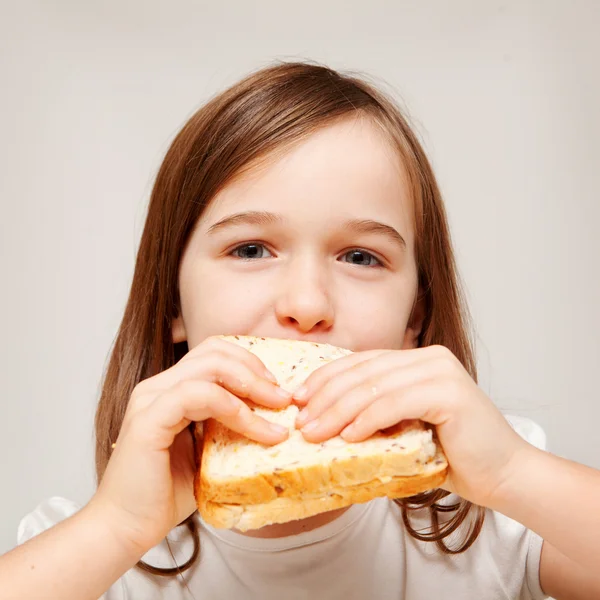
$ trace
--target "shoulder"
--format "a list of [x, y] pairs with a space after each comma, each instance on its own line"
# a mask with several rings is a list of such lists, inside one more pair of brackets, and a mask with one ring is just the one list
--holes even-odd
[[17, 543], [22, 544], [35, 536], [52, 527], [61, 521], [73, 515], [81, 508], [77, 503], [62, 497], [55, 496], [44, 500], [30, 512], [23, 517], [19, 524], [17, 534]]

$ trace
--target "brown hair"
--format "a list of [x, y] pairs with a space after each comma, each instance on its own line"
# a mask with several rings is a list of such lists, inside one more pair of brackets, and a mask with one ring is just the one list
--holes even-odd
[[[185, 246], [196, 223], [215, 194], [235, 177], [337, 120], [354, 116], [365, 116], [379, 126], [398, 152], [412, 189], [415, 206], [416, 259], [426, 315], [420, 339], [420, 346], [439, 344], [451, 350], [476, 380], [476, 370], [465, 305], [458, 280], [445, 210], [433, 172], [425, 153], [398, 106], [389, 97], [362, 78], [348, 74], [343, 75], [325, 66], [303, 62], [276, 64], [253, 73], [211, 100], [193, 115], [174, 139], [157, 174], [140, 243], [129, 297], [107, 368], [95, 420], [97, 479], [101, 480], [110, 456], [112, 442], [117, 438], [130, 395], [139, 382], [172, 366], [187, 350], [187, 344], [173, 344], [170, 325], [178, 313], [178, 269]], [[435, 542], [444, 553], [462, 553], [474, 542], [482, 527], [484, 510], [463, 500], [449, 506], [439, 501], [449, 494], [441, 489], [398, 501], [408, 533], [417, 539]], [[157, 569], [140, 562], [140, 566], [156, 574], [169, 575], [189, 567], [197, 555], [199, 541], [194, 519], [190, 517], [185, 523], [194, 535], [196, 552], [186, 564], [169, 570]], [[431, 530], [427, 533], [416, 531], [410, 523], [410, 512], [426, 508], [431, 514]], [[477, 511], [457, 547], [451, 548], [443, 541], [466, 520], [474, 507]], [[439, 513], [453, 513], [440, 527]]]

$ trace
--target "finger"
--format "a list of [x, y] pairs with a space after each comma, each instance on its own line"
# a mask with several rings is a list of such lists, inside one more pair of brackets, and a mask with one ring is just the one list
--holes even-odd
[[[353, 421], [372, 404], [382, 397], [398, 388], [399, 380], [408, 380], [407, 373], [402, 373], [400, 378], [396, 370], [386, 373], [377, 373], [375, 378], [371, 378], [360, 382], [344, 393], [320, 414], [316, 414], [313, 420], [308, 421], [302, 428], [302, 433], [307, 441], [314, 442], [320, 442], [339, 434], [343, 429]], [[413, 371], [411, 379], [416, 377]]]
[[[372, 358], [368, 358], [350, 365], [347, 364], [340, 369], [320, 387], [315, 389], [306, 405], [299, 414], [295, 424], [300, 427], [318, 418], [326, 411], [347, 395], [349, 391], [374, 378], [389, 367], [385, 362], [380, 362], [382, 353]], [[369, 391], [369, 396], [373, 395]]]
[[219, 356], [230, 357], [245, 365], [259, 377], [263, 377], [269, 381], [276, 383], [276, 378], [265, 366], [259, 358], [246, 349], [231, 342], [215, 337], [209, 337], [201, 343], [193, 348], [180, 360], [176, 364], [161, 372], [140, 382], [137, 386], [143, 393], [149, 388], [155, 391], [169, 388], [185, 378], [191, 373], [195, 372], [198, 364], [202, 365], [206, 360]]
[[393, 426], [402, 421], [410, 419], [418, 419], [439, 426], [443, 425], [450, 419], [456, 403], [448, 400], [444, 391], [444, 386], [436, 381], [428, 381], [417, 385], [405, 388], [402, 393], [397, 390], [391, 394], [386, 395], [370, 405], [349, 425], [340, 434], [343, 439], [349, 442], [358, 442], [366, 439], [379, 430]]
[[322, 413], [302, 427], [302, 432], [307, 441], [320, 442], [339, 434], [343, 429], [362, 414], [370, 406], [382, 398], [389, 397], [397, 399], [401, 397], [405, 389], [419, 384], [433, 377], [433, 373], [430, 362], [421, 360], [401, 369], [393, 362], [380, 362], [377, 369], [370, 370], [367, 363], [362, 364], [367, 378], [340, 395], [339, 399], [330, 406]]
[[[399, 385], [411, 383], [417, 380], [424, 366], [430, 363], [427, 353], [423, 352], [403, 351], [387, 351], [341, 371], [321, 388], [315, 391], [308, 403], [297, 417], [296, 425], [302, 427], [309, 422], [320, 418], [328, 410], [339, 402], [344, 402], [353, 389], [361, 387], [360, 395], [364, 398], [371, 398], [378, 397], [381, 393], [379, 380], [385, 378], [387, 373], [391, 372], [397, 375]], [[386, 381], [386, 386], [391, 382]]]
[[190, 359], [198, 358], [202, 357], [206, 354], [210, 354], [215, 351], [219, 351], [233, 357], [235, 357], [241, 362], [245, 364], [259, 376], [263, 376], [267, 379], [274, 383], [278, 382], [273, 374], [264, 364], [257, 355], [254, 354], [247, 349], [232, 342], [215, 336], [212, 336], [205, 339], [202, 343], [195, 347], [187, 354], [183, 358], [180, 362]]
[[207, 357], [199, 358], [193, 361], [195, 368], [195, 378], [211, 381], [224, 387], [239, 398], [249, 399], [258, 404], [271, 408], [282, 408], [288, 406], [291, 402], [291, 394], [274, 383], [265, 379], [264, 375], [258, 374], [245, 363], [240, 362], [236, 357], [215, 353]]
[[330, 362], [311, 373], [300, 388], [294, 393], [293, 398], [294, 402], [300, 406], [305, 405], [315, 392], [323, 387], [338, 374], [352, 368], [365, 361], [390, 351], [386, 350], [372, 350], [374, 351], [357, 352]]
[[136, 437], [141, 441], [150, 445], [157, 450], [169, 448], [176, 436], [193, 421], [203, 421], [210, 418], [214, 418], [230, 429], [258, 442], [269, 444], [279, 443], [287, 437], [288, 429], [269, 422], [255, 414], [244, 402], [217, 384], [204, 381], [186, 380], [167, 390], [143, 411], [139, 413], [130, 428], [136, 432]]
[[251, 369], [247, 363], [220, 350], [214, 350], [210, 353], [190, 358], [186, 361], [178, 363], [158, 376], [151, 384], [146, 381], [144, 385], [138, 385], [135, 393], [130, 404], [129, 412], [137, 412], [153, 401], [157, 394], [186, 380], [203, 380], [221, 385], [240, 398], [248, 398], [257, 404], [271, 408], [283, 408], [291, 404], [291, 395], [277, 385], [266, 379], [255, 369]]
[[330, 407], [317, 419], [310, 421], [302, 427], [301, 431], [305, 439], [310, 442], [319, 443], [337, 435], [371, 404], [377, 400], [372, 391], [368, 390], [366, 386], [359, 386], [347, 397], [342, 401], [335, 403]]

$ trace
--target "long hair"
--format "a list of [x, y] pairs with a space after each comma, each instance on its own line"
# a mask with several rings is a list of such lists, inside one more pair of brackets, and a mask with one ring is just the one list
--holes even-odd
[[[212, 198], [236, 177], [336, 121], [360, 115], [375, 123], [394, 147], [408, 177], [414, 205], [416, 257], [420, 290], [426, 309], [419, 346], [441, 344], [452, 351], [475, 380], [476, 370], [467, 312], [457, 274], [446, 214], [438, 186], [425, 152], [396, 102], [361, 76], [340, 73], [324, 66], [305, 62], [283, 62], [256, 71], [204, 104], [185, 124], [171, 144], [160, 167], [151, 193], [145, 225], [140, 241], [130, 293], [107, 366], [95, 420], [97, 481], [101, 480], [123, 420], [129, 398], [138, 383], [174, 365], [187, 351], [187, 345], [172, 342], [171, 325], [179, 310], [178, 271], [182, 255], [193, 228]], [[483, 524], [484, 510], [463, 500], [451, 505], [438, 502], [449, 493], [437, 490], [399, 501], [407, 531], [415, 538], [434, 542], [445, 553], [463, 552], [474, 542]], [[185, 523], [194, 534], [196, 553], [185, 565], [165, 571], [140, 563], [141, 568], [167, 576], [191, 566], [200, 544], [192, 516]], [[429, 532], [416, 531], [411, 524], [411, 511], [428, 509], [432, 523]], [[451, 548], [443, 541], [466, 521], [468, 515], [474, 516], [457, 547]], [[441, 527], [438, 513], [446, 514]]]

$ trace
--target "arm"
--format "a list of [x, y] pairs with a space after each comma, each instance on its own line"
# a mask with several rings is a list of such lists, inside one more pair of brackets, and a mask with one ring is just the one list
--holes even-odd
[[600, 598], [600, 578], [597, 571], [591, 571], [586, 569], [561, 553], [548, 542], [544, 542], [542, 548], [539, 571], [539, 582], [544, 592], [556, 600], [588, 600], [592, 598]]
[[537, 533], [545, 540], [542, 553], [540, 569], [540, 582], [544, 591], [558, 598], [588, 598], [592, 589], [600, 597], [600, 508], [600, 471], [564, 459], [529, 446], [523, 450], [523, 455], [512, 474], [499, 489], [492, 508], [516, 520]]
[[0, 557], [0, 585], [3, 600], [15, 600], [26, 598], [35, 598], [40, 600], [60, 598], [67, 600], [96, 600], [121, 576], [143, 556], [143, 550], [128, 542], [127, 537], [108, 521], [105, 516], [89, 505], [78, 513]]
[[600, 571], [600, 471], [544, 452], [532, 446], [527, 446], [511, 477], [499, 488], [492, 508], [521, 523], [538, 534], [563, 554], [583, 566], [595, 571]]
[[[313, 442], [321, 442], [339, 433], [347, 441], [356, 442], [405, 419], [421, 419], [434, 425], [450, 466], [444, 488], [478, 505], [488, 507], [504, 514], [536, 532], [545, 540], [541, 566], [542, 586], [545, 592], [570, 600], [600, 596], [600, 472], [541, 451], [526, 442], [513, 430], [491, 401], [475, 383], [457, 359], [445, 348], [432, 346], [413, 350], [357, 353], [337, 360], [311, 374], [305, 385], [305, 393], [297, 397], [297, 402], [306, 406], [299, 417], [305, 438]], [[316, 425], [309, 430], [305, 423]], [[595, 587], [599, 593], [590, 593]]]
[[192, 483], [196, 472], [192, 440], [188, 427], [191, 422], [215, 418], [235, 431], [262, 443], [271, 444], [284, 440], [288, 433], [286, 429], [278, 430], [254, 413], [239, 396], [247, 397], [256, 403], [272, 408], [287, 406], [290, 400], [278, 393], [277, 386], [266, 378], [264, 364], [249, 352], [228, 342], [210, 338], [190, 352], [174, 366], [138, 384], [130, 399], [116, 445], [95, 495], [84, 509], [0, 558], [0, 595], [2, 600], [33, 599], [96, 600], [147, 552], [196, 509]]

